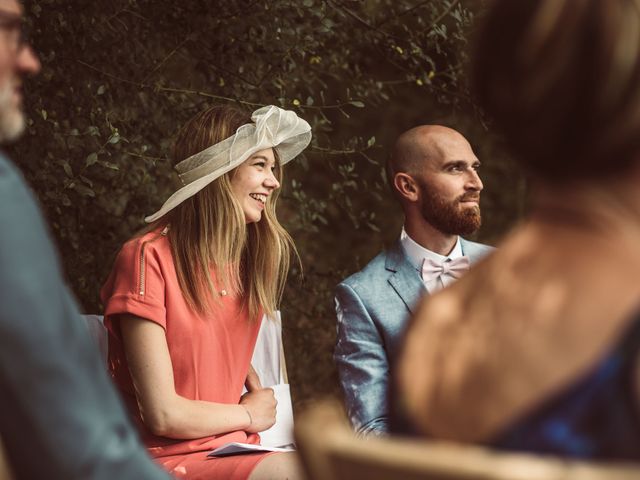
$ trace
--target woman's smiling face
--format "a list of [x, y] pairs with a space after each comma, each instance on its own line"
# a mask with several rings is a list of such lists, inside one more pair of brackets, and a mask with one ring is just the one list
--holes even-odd
[[257, 152], [236, 168], [231, 177], [231, 187], [234, 195], [241, 207], [245, 216], [245, 220], [247, 224], [257, 222], [262, 218], [262, 212], [264, 208], [268, 197], [274, 190], [280, 187], [280, 183], [275, 176], [276, 161], [272, 147]]

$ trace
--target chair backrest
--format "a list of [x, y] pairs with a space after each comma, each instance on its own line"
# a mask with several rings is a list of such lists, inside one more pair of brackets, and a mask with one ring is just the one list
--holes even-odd
[[103, 316], [99, 315], [82, 315], [89, 331], [90, 335], [98, 348], [104, 363], [106, 366], [107, 358], [108, 346], [107, 337], [108, 339], [107, 331], [103, 323]]
[[297, 419], [295, 431], [297, 443], [309, 480], [352, 480], [356, 479], [377, 480], [561, 480], [640, 480], [640, 465], [624, 465], [602, 464], [564, 460], [556, 457], [544, 457], [532, 455], [504, 453], [480, 447], [438, 442], [396, 438], [358, 438], [351, 430], [341, 407], [335, 402], [324, 402], [313, 407]]
[[0, 437], [0, 480], [11, 480], [14, 478], [12, 474], [9, 466], [8, 461], [4, 447], [2, 443], [2, 439]]

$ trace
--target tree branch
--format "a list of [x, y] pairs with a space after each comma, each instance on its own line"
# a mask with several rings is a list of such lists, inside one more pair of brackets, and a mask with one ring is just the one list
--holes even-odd
[[167, 55], [146, 75], [143, 78], [141, 82], [143, 84], [157, 71], [181, 48], [186, 42], [190, 40], [190, 35], [186, 35], [184, 39]]
[[429, 31], [431, 30], [439, 23], [448, 15], [450, 14], [454, 7], [458, 5], [459, 4], [459, 0], [455, 0], [451, 2], [451, 4], [445, 10], [445, 11], [434, 20], [426, 30]]
[[354, 12], [342, 4], [334, 0], [328, 0], [328, 3], [332, 5], [337, 9], [341, 11], [355, 20], [362, 25], [369, 29], [377, 32], [383, 35], [388, 38], [402, 41], [403, 39], [395, 36], [371, 24], [360, 17]]
[[396, 20], [401, 17], [418, 9], [427, 4], [433, 3], [433, 0], [425, 0], [413, 6], [394, 16], [388, 17], [383, 20], [376, 25], [378, 28], [387, 23], [393, 20]]

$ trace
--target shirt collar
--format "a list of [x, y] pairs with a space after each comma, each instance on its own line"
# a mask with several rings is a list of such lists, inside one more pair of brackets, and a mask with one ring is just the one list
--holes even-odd
[[444, 256], [425, 248], [417, 243], [408, 235], [403, 227], [400, 238], [401, 244], [411, 264], [417, 269], [421, 269], [424, 260], [428, 258], [440, 263], [444, 262], [448, 259], [452, 260], [463, 256], [462, 248], [459, 235], [457, 238], [456, 243], [451, 251], [448, 255]]

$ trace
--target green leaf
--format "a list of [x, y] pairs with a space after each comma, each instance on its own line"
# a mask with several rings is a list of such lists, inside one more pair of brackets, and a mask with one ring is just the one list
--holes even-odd
[[98, 161], [98, 154], [95, 152], [91, 152], [86, 158], [85, 165], [88, 167], [94, 164]]
[[114, 170], [119, 171], [120, 169], [118, 165], [114, 163], [106, 161], [100, 161], [100, 164], [107, 168]]
[[73, 178], [73, 172], [71, 167], [68, 161], [64, 160], [62, 162], [62, 166], [64, 170], [66, 175], [70, 178]]
[[93, 188], [93, 182], [89, 179], [86, 177], [82, 175], [78, 175], [80, 176], [78, 177], [90, 187]]
[[366, 224], [371, 230], [375, 232], [379, 232], [381, 231], [379, 227], [375, 224], [371, 222], [366, 222]]
[[370, 148], [375, 145], [376, 140], [375, 136], [373, 136], [368, 140], [367, 145], [367, 147]]
[[365, 106], [365, 104], [361, 101], [350, 101], [349, 104], [355, 107], [360, 108], [364, 108]]
[[84, 196], [93, 197], [95, 197], [95, 192], [89, 187], [85, 185], [78, 183], [76, 183], [73, 188], [76, 191], [80, 194]]

